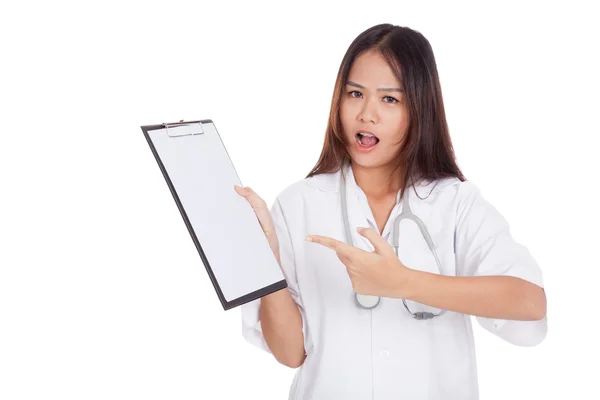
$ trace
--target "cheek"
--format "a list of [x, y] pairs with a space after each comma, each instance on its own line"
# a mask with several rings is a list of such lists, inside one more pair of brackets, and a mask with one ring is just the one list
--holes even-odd
[[342, 102], [339, 112], [341, 122], [344, 129], [350, 125], [351, 125], [353, 119], [353, 115], [351, 107], [346, 103]]
[[399, 144], [399, 143], [406, 134], [408, 126], [408, 115], [403, 111], [399, 113], [397, 109], [396, 112], [387, 115], [386, 122], [386, 130], [389, 134], [389, 138], [391, 138], [392, 142]]
[[394, 115], [390, 115], [393, 125], [398, 127], [398, 131], [399, 133], [403, 133], [407, 130], [409, 120], [408, 119], [408, 115], [405, 109], [401, 109], [403, 110], [394, 110], [397, 111], [392, 114]]
[[339, 113], [340, 119], [342, 123], [343, 124], [344, 124], [346, 119], [347, 119], [347, 114], [346, 107], [345, 107], [342, 105], [340, 105]]
[[346, 100], [342, 100], [340, 104], [340, 116], [342, 117], [346, 117], [349, 115], [351, 106], [350, 105]]

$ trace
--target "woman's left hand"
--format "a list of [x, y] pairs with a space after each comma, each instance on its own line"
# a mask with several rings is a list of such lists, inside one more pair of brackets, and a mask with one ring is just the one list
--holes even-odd
[[375, 250], [371, 253], [329, 237], [316, 235], [308, 235], [306, 240], [323, 245], [334, 250], [341, 262], [345, 265], [353, 286], [354, 291], [359, 294], [384, 297], [407, 298], [408, 288], [412, 270], [405, 266], [396, 255], [394, 249], [374, 230], [370, 228], [359, 228], [358, 232], [372, 243]]

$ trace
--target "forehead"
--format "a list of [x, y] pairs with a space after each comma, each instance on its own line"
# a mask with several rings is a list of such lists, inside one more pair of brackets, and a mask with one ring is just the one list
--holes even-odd
[[397, 87], [401, 84], [396, 77], [392, 69], [384, 57], [378, 51], [370, 50], [361, 54], [354, 60], [349, 72], [348, 79], [358, 83], [368, 88], [383, 87]]

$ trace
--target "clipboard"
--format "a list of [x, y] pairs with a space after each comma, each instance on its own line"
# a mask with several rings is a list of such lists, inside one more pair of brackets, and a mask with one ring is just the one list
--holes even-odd
[[287, 287], [287, 282], [256, 216], [248, 201], [234, 190], [234, 185], [243, 186], [212, 119], [140, 126], [168, 186], [224, 310], [228, 310]]

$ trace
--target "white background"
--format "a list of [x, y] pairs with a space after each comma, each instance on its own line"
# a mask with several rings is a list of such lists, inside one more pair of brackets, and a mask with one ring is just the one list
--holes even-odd
[[597, 149], [599, 102], [598, 24], [590, 2], [530, 3], [488, 5], [407, 1], [298, 4], [245, 2], [36, 2], [0, 5], [0, 127], [0, 399], [286, 399], [294, 372], [242, 339], [240, 310], [223, 311], [177, 208], [139, 126], [183, 119], [213, 119], [245, 186], [250, 186], [271, 205], [278, 193], [310, 172], [321, 150], [336, 73], [346, 49], [357, 35], [374, 24], [389, 22], [419, 30], [429, 39], [436, 55], [451, 134], [461, 169], [510, 222], [515, 239], [526, 245], [542, 267], [548, 299], [549, 333], [538, 347], [521, 348], [502, 341], [475, 324], [481, 399], [590, 398], [599, 393], [597, 382], [599, 348], [597, 327], [599, 262]]

